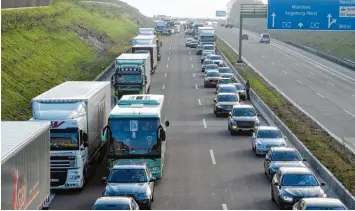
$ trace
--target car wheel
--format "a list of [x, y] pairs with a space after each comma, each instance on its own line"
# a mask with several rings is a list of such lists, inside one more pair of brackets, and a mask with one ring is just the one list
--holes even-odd
[[216, 111], [215, 113], [215, 116], [218, 117], [219, 117], [219, 115]]

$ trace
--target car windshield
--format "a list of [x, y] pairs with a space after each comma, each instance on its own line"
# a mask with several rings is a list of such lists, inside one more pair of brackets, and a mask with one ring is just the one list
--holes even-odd
[[272, 153], [272, 161], [300, 161], [302, 160], [301, 157], [298, 152], [294, 151], [285, 151], [287, 152], [281, 151], [277, 152], [277, 151]]
[[307, 207], [306, 210], [346, 210], [345, 207]]
[[235, 108], [237, 109], [233, 109], [232, 115], [238, 117], [243, 117], [247, 116], [251, 117], [252, 116], [256, 116], [256, 113], [254, 109], [252, 108]]
[[214, 46], [204, 46], [203, 49], [206, 50], [214, 50]]
[[205, 75], [207, 75], [207, 77], [220, 77], [220, 74], [217, 72], [209, 72]]
[[205, 57], [210, 53], [203, 53], [202, 56], [206, 56]]
[[220, 93], [232, 93], [237, 91], [235, 87], [220, 87], [218, 91]]
[[239, 90], [244, 90], [244, 86], [241, 84], [235, 84], [235, 87]]
[[314, 175], [310, 174], [285, 174], [282, 178], [281, 186], [319, 186], [319, 184]]
[[219, 95], [217, 99], [218, 102], [238, 102], [238, 97], [235, 95]]
[[142, 76], [139, 74], [136, 75], [132, 74], [128, 74], [126, 75], [122, 74], [118, 74], [116, 78], [116, 81], [119, 85], [120, 83], [129, 84], [140, 83], [142, 80]]
[[213, 61], [209, 60], [205, 60], [203, 64], [213, 64]]
[[281, 138], [282, 136], [280, 131], [278, 130], [259, 130], [258, 133], [257, 138]]
[[211, 60], [221, 60], [221, 57], [219, 56], [211, 56]]
[[218, 83], [220, 84], [224, 84], [233, 83], [233, 80], [230, 78], [222, 78], [224, 79], [220, 79]]
[[268, 39], [269, 39], [269, 35], [268, 34], [264, 34], [263, 37], [263, 38]]
[[108, 178], [108, 182], [111, 183], [143, 183], [147, 182], [147, 177], [146, 173], [144, 169], [112, 169]]
[[219, 71], [221, 73], [232, 73], [231, 69], [227, 68], [220, 68]]
[[100, 205], [96, 205], [91, 209], [94, 210], [130, 210], [130, 209], [129, 205], [117, 204], [109, 204], [103, 205], [104, 204]]
[[208, 65], [207, 64], [206, 69], [218, 69], [218, 66], [216, 65]]

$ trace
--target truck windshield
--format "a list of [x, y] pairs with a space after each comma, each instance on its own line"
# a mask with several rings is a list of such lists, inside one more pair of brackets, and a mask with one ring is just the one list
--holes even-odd
[[79, 149], [78, 134], [78, 132], [69, 132], [65, 131], [61, 132], [60, 129], [54, 129], [56, 130], [51, 129], [50, 136], [50, 142], [51, 150], [75, 150]]
[[139, 39], [141, 40], [135, 39], [132, 44], [135, 45], [139, 44], [142, 45], [149, 44], [153, 44], [152, 41], [153, 40], [145, 39]]
[[140, 83], [142, 80], [142, 76], [140, 75], [133, 75], [131, 74], [127, 75], [121, 74], [116, 77], [116, 80], [118, 84], [129, 84]]
[[214, 36], [201, 36], [200, 38], [202, 42], [214, 42], [215, 40]]
[[113, 141], [110, 145], [109, 150], [109, 155], [116, 156], [114, 155], [131, 154], [157, 154], [157, 137], [157, 133], [159, 121], [157, 118], [148, 118], [144, 119], [109, 119], [109, 125], [111, 129]]

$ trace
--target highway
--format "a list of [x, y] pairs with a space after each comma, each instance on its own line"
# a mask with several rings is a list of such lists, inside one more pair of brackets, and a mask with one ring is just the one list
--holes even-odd
[[[329, 61], [279, 41], [272, 39], [270, 44], [260, 44], [258, 39], [259, 35], [243, 29], [243, 33], [249, 34], [249, 40], [243, 42], [243, 56], [260, 72], [272, 83], [328, 129], [348, 143], [355, 151], [355, 132], [354, 128], [355, 122], [355, 71], [348, 69]], [[217, 27], [216, 30], [217, 34], [235, 49], [238, 50], [239, 28], [228, 29]]]
[[[166, 95], [167, 111], [166, 118], [171, 124], [168, 130], [167, 151], [163, 178], [157, 181], [152, 209], [161, 210], [173, 210], [182, 209], [189, 210], [204, 209], [208, 210], [239, 209], [270, 210], [278, 208], [271, 200], [269, 182], [263, 172], [263, 158], [255, 156], [251, 149], [251, 136], [230, 136], [228, 131], [226, 118], [216, 118], [213, 113], [214, 89], [203, 88], [203, 73], [201, 72], [200, 57], [195, 55], [195, 50], [186, 48], [184, 44], [184, 37], [182, 33], [171, 36], [163, 41], [162, 57], [157, 70], [152, 77], [151, 94], [162, 94]], [[104, 186], [99, 179], [104, 175], [100, 174], [102, 166], [98, 166], [95, 177], [83, 191], [67, 191], [57, 192], [51, 204], [51, 209], [58, 210], [73, 210], [90, 209], [97, 198], [101, 196]], [[264, 120], [260, 120], [262, 124], [266, 124]], [[334, 196], [327, 191], [328, 196]]]

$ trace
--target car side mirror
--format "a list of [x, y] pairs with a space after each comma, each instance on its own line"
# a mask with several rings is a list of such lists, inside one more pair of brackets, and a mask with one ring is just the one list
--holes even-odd
[[169, 127], [170, 123], [167, 119], [165, 122], [165, 126], [168, 127]]
[[150, 181], [149, 179], [150, 182], [156, 181], [156, 178], [154, 177], [150, 177]]
[[327, 183], [321, 182], [321, 186], [325, 186], [326, 184]]
[[261, 116], [259, 113], [256, 115], [260, 117]]
[[303, 158], [302, 161], [307, 161], [307, 159], [305, 158]]
[[166, 133], [164, 129], [162, 128], [160, 128], [159, 131], [159, 137], [161, 141], [166, 141]]
[[279, 183], [278, 182], [274, 182], [273, 185], [278, 186], [279, 186]]

